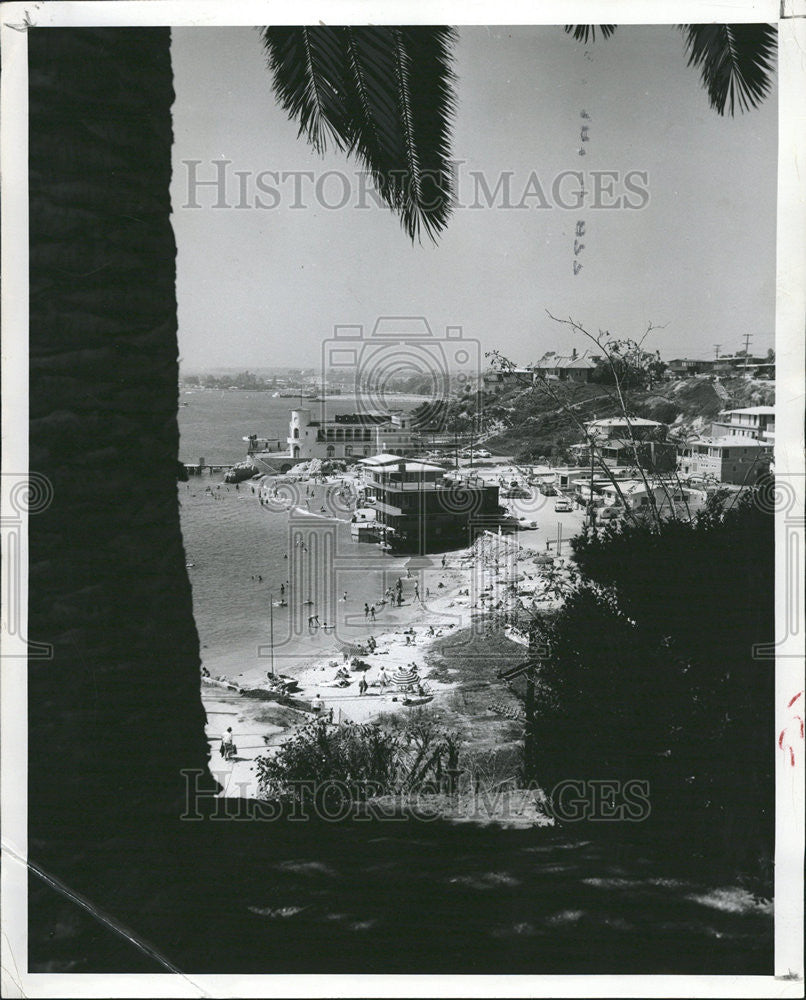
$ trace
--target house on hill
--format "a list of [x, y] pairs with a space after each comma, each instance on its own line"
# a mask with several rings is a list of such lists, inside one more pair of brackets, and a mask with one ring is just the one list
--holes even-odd
[[594, 420], [584, 424], [590, 440], [572, 446], [570, 450], [581, 464], [591, 460], [591, 447], [595, 448], [595, 456], [612, 468], [637, 466], [643, 469], [660, 473], [673, 470], [676, 466], [677, 454], [675, 445], [667, 440], [667, 425], [657, 421], [641, 418], [612, 417]]
[[588, 382], [592, 373], [601, 359], [601, 355], [595, 355], [588, 351], [578, 354], [574, 348], [571, 355], [559, 355], [552, 351], [546, 353], [533, 367], [534, 371], [542, 377], [564, 381]]
[[717, 419], [712, 423], [712, 434], [717, 437], [735, 437], [747, 436], [773, 446], [775, 439], [775, 406], [754, 406], [743, 408], [720, 411]]

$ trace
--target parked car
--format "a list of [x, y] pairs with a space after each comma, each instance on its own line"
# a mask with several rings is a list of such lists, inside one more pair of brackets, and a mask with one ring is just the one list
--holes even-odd
[[560, 498], [555, 501], [554, 508], [554, 512], [571, 512], [573, 508], [572, 502], [567, 498]]
[[558, 491], [554, 485], [548, 484], [542, 484], [539, 486], [539, 490], [542, 495], [550, 497], [558, 495]]
[[484, 449], [479, 449], [475, 454], [480, 458], [490, 458], [491, 454], [488, 450]]
[[617, 520], [623, 516], [626, 510], [620, 505], [612, 505], [599, 510], [596, 518], [600, 521], [610, 521]]
[[525, 517], [519, 517], [518, 520], [518, 528], [521, 530], [532, 530], [537, 529], [538, 525], [536, 521], [529, 519]]

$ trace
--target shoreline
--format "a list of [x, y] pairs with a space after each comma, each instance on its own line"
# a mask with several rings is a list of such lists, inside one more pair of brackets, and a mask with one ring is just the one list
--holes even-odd
[[[221, 620], [214, 589], [205, 590], [203, 615], [212, 627], [210, 649], [202, 639], [202, 698], [206, 713], [211, 769], [225, 787], [247, 789], [238, 793], [255, 795], [254, 759], [266, 752], [265, 736], [274, 747], [290, 736], [301, 722], [311, 719], [310, 704], [318, 695], [322, 713], [335, 721], [369, 722], [384, 714], [405, 712], [406, 704], [395, 686], [380, 685], [382, 669], [390, 681], [394, 672], [415, 669], [424, 693], [413, 700], [441, 710], [449, 706], [451, 694], [463, 685], [462, 670], [433, 672], [428, 663], [434, 644], [464, 631], [485, 612], [517, 612], [524, 604], [549, 607], [557, 602], [557, 579], [568, 579], [570, 559], [557, 552], [553, 535], [556, 528], [568, 540], [578, 529], [579, 515], [552, 515], [553, 501], [536, 494], [533, 514], [540, 527], [511, 534], [483, 533], [470, 546], [424, 557], [383, 554], [375, 546], [352, 542], [349, 536], [350, 506], [335, 501], [334, 493], [356, 495], [359, 477], [354, 469], [336, 473], [323, 483], [306, 469], [300, 474], [269, 476], [241, 488], [216, 485], [214, 492], [238, 511], [232, 524], [244, 523], [240, 513], [248, 508], [256, 526], [271, 518], [273, 546], [268, 576], [244, 577], [233, 584], [261, 600], [231, 600], [228, 645], [215, 632]], [[300, 710], [281, 711], [284, 703], [271, 700], [269, 677], [272, 662], [275, 674], [296, 683], [291, 697]], [[238, 754], [235, 760], [225, 763], [219, 753], [221, 737], [231, 725]], [[516, 474], [513, 465], [496, 464], [483, 470], [486, 479]], [[508, 628], [503, 634], [516, 647], [525, 637]], [[397, 593], [398, 580], [404, 598], [401, 606], [389, 597]], [[354, 653], [362, 660], [364, 669], [350, 669]], [[218, 516], [209, 526], [218, 539]], [[364, 611], [374, 601], [375, 620]], [[250, 551], [244, 570], [256, 565]], [[358, 691], [362, 677], [368, 684], [364, 694]], [[211, 509], [225, 511], [227, 505], [211, 504]]]
[[[449, 679], [433, 677], [428, 658], [440, 639], [468, 630], [476, 617], [490, 610], [505, 611], [522, 596], [535, 593], [543, 577], [533, 549], [513, 573], [510, 560], [496, 563], [493, 554], [495, 539], [488, 536], [468, 548], [444, 554], [447, 562], [429, 569], [431, 595], [422, 603], [413, 598], [415, 582], [425, 591], [420, 574], [401, 575], [404, 605], [384, 608], [382, 621], [366, 622], [366, 635], [375, 639], [375, 650], [358, 652], [356, 642], [345, 659], [344, 643], [334, 643], [333, 649], [277, 665], [276, 673], [296, 682], [297, 688], [290, 694], [291, 705], [271, 700], [265, 670], [251, 669], [235, 677], [222, 674], [202, 684], [202, 698], [207, 714], [207, 731], [211, 753], [210, 768], [224, 788], [224, 794], [258, 795], [254, 760], [291, 737], [299, 725], [311, 720], [313, 713], [305, 710], [317, 697], [322, 706], [318, 714], [335, 722], [370, 723], [383, 715], [405, 712], [409, 706], [391, 677], [398, 671], [409, 671], [414, 665], [426, 699], [413, 694], [413, 703], [439, 709], [462, 684], [461, 672]], [[233, 727], [238, 754], [233, 761], [223, 761], [219, 751], [225, 713], [234, 711], [237, 725]], [[284, 705], [290, 716], [280, 728], [272, 721], [279, 707]], [[506, 542], [506, 548], [526, 554], [519, 542]], [[359, 670], [350, 668], [353, 654], [362, 662]], [[369, 685], [363, 695], [358, 688], [363, 677]], [[228, 692], [223, 709], [220, 684]], [[347, 682], [339, 682], [339, 671], [346, 672]], [[265, 701], [255, 694], [265, 689]], [[483, 577], [474, 583], [472, 573]], [[380, 685], [384, 673], [389, 683]]]

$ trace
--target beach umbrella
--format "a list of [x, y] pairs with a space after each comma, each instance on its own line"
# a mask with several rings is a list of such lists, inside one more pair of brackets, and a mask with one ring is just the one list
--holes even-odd
[[427, 556], [418, 556], [411, 556], [405, 563], [406, 568], [413, 570], [433, 567], [436, 564]]
[[420, 679], [418, 674], [415, 670], [409, 669], [405, 669], [401, 667], [392, 675], [391, 679], [392, 683], [399, 687], [405, 687], [417, 683]]

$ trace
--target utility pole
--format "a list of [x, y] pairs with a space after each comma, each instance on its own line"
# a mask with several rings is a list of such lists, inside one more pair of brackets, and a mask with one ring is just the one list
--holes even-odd
[[270, 590], [270, 657], [271, 675], [273, 679], [275, 676], [274, 658], [273, 637], [273, 594]]
[[589, 519], [591, 531], [594, 527], [594, 513], [593, 498], [594, 476], [594, 446], [593, 439], [591, 439], [590, 454], [590, 475], [589, 498]]
[[749, 352], [749, 343], [752, 338], [751, 334], [748, 333], [744, 335], [745, 345], [745, 359], [744, 368], [746, 372], [748, 366]]

